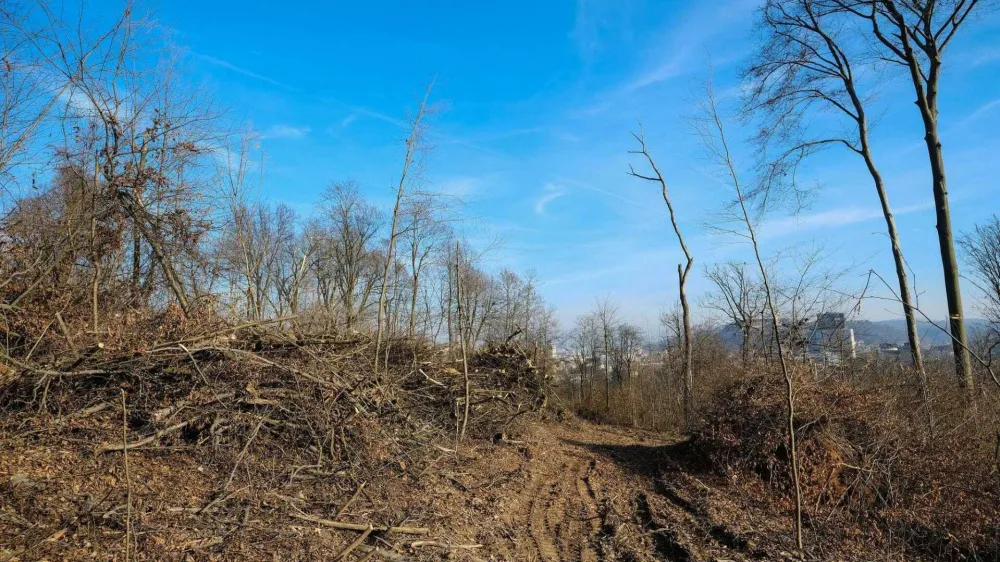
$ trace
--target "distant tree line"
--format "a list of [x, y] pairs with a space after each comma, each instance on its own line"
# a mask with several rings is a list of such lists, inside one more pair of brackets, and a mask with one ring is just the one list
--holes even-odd
[[[0, 7], [0, 248], [0, 351], [9, 360], [24, 361], [41, 342], [65, 338], [52, 325], [65, 325], [70, 338], [98, 342], [140, 316], [171, 313], [184, 323], [212, 316], [233, 323], [283, 319], [284, 326], [305, 333], [377, 333], [381, 343], [407, 337], [456, 346], [460, 337], [470, 349], [489, 341], [514, 339], [537, 355], [546, 355], [556, 335], [555, 315], [542, 298], [534, 275], [485, 268], [487, 248], [475, 248], [461, 234], [467, 223], [454, 200], [421, 188], [412, 166], [422, 157], [422, 133], [429, 106], [424, 99], [407, 143], [394, 209], [382, 209], [372, 203], [355, 180], [331, 182], [310, 217], [300, 217], [289, 205], [267, 201], [260, 192], [265, 176], [260, 134], [232, 123], [206, 94], [191, 85], [180, 58], [129, 5], [103, 26], [83, 12], [36, 3], [7, 3]], [[461, 317], [457, 300], [459, 280], [463, 287]]]

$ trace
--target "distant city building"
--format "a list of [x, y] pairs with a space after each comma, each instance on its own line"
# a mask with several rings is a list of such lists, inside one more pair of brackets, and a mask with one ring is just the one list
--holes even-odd
[[817, 316], [816, 327], [818, 331], [828, 331], [843, 330], [846, 323], [846, 318], [844, 313], [822, 313]]
[[844, 313], [826, 312], [818, 315], [808, 336], [807, 349], [807, 357], [814, 361], [826, 363], [836, 363], [845, 358], [856, 358], [857, 344], [853, 329], [845, 330], [846, 322], [846, 317]]

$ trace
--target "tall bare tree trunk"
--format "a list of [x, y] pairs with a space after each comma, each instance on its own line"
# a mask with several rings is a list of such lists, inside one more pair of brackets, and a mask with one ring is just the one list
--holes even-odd
[[461, 254], [459, 245], [456, 241], [456, 271], [460, 271], [456, 276], [456, 284], [457, 306], [459, 338], [460, 338], [464, 379], [464, 412], [459, 437], [460, 441], [464, 440], [465, 435], [470, 413], [471, 394], [466, 341], [464, 335], [463, 325], [462, 290], [462, 284], [460, 272], [461, 260]]
[[[132, 243], [131, 286], [133, 300], [138, 297], [140, 283], [141, 261], [141, 239], [139, 227], [133, 222], [131, 230]], [[134, 222], [139, 219], [133, 219]]]
[[453, 277], [455, 274], [454, 267], [449, 263], [448, 268], [448, 282], [447, 303], [445, 312], [447, 325], [448, 341], [449, 356], [453, 357], [454, 336], [453, 315], [452, 305], [454, 300], [453, 289], [454, 280]]
[[892, 252], [900, 293], [899, 298], [903, 305], [908, 339], [911, 350], [911, 357], [919, 378], [922, 395], [926, 399], [927, 387], [926, 374], [923, 363], [914, 302], [909, 285], [905, 262], [900, 245], [898, 232], [888, 199], [883, 178], [875, 165], [870, 148], [868, 136], [866, 119], [864, 113], [860, 113], [859, 123], [861, 152], [874, 183], [886, 224], [888, 236], [890, 240]]
[[92, 327], [95, 334], [99, 331], [99, 303], [98, 299], [99, 295], [100, 268], [97, 247], [97, 202], [98, 170], [95, 164], [94, 179], [91, 189], [90, 206], [90, 241], [91, 263], [93, 270], [93, 275], [91, 291], [92, 323]]
[[[938, 93], [943, 51], [974, 9], [982, 4], [977, 0], [965, 0], [949, 3], [927, 0], [913, 4], [887, 0], [881, 0], [863, 11], [843, 0], [837, 2], [853, 13], [871, 20], [873, 34], [909, 72], [924, 130], [924, 138], [931, 171], [939, 249], [941, 254], [956, 374], [960, 385], [972, 396], [974, 384], [962, 303], [959, 267], [954, 245], [943, 152], [938, 127]], [[891, 34], [885, 34], [880, 25], [880, 18], [885, 18], [893, 28]]]
[[605, 327], [604, 334], [604, 369], [605, 391], [605, 400], [606, 412], [610, 414], [610, 375], [609, 371], [610, 355], [610, 336], [607, 329]]
[[175, 271], [171, 260], [161, 246], [160, 240], [154, 237], [145, 221], [149, 217], [142, 204], [126, 193], [119, 197], [127, 213], [140, 234], [147, 240], [170, 288], [181, 310], [182, 316], [186, 317], [190, 310], [189, 303], [182, 284]]
[[662, 197], [667, 207], [671, 223], [679, 244], [686, 258], [686, 265], [678, 264], [679, 297], [682, 309], [683, 335], [683, 369], [684, 416], [686, 429], [691, 429], [694, 421], [693, 382], [693, 348], [690, 309], [686, 293], [686, 283], [694, 261], [681, 233], [676, 217], [675, 211], [668, 191], [667, 184], [645, 144], [641, 123], [639, 134], [633, 133], [633, 137], [640, 143], [640, 149], [629, 153], [641, 154], [645, 157], [655, 176], [648, 176], [636, 173], [630, 164], [630, 175], [645, 180], [655, 182], [660, 185]]
[[794, 489], [794, 528], [796, 545], [800, 555], [803, 551], [802, 514], [802, 497], [798, 463], [796, 435], [794, 419], [794, 386], [791, 372], [780, 336], [778, 311], [775, 305], [766, 266], [761, 255], [753, 220], [748, 209], [741, 181], [729, 149], [722, 120], [719, 114], [713, 90], [710, 83], [707, 89], [708, 98], [704, 106], [709, 132], [704, 133], [712, 144], [711, 148], [727, 171], [736, 194], [742, 221], [747, 229], [747, 235], [752, 247], [764, 287], [767, 307], [771, 317], [771, 327], [775, 339], [780, 366], [785, 383], [786, 423], [791, 469], [791, 478]]
[[[940, 69], [940, 62], [932, 60], [930, 65], [927, 90], [924, 96], [922, 88], [917, 88], [918, 99], [917, 104], [920, 111], [925, 131], [925, 142], [931, 167], [936, 218], [936, 226], [942, 262], [949, 315], [949, 324], [952, 337], [956, 373], [960, 382], [970, 394], [975, 390], [963, 311], [958, 260], [955, 250], [948, 197], [947, 182], [942, 147], [938, 131], [937, 116], [937, 80]], [[911, 74], [917, 70], [911, 64]]]
[[374, 368], [376, 375], [378, 371], [379, 352], [382, 342], [384, 327], [385, 302], [390, 273], [393, 262], [393, 254], [396, 240], [399, 215], [405, 191], [407, 177], [420, 143], [421, 129], [421, 122], [427, 111], [427, 102], [434, 84], [430, 82], [412, 123], [410, 135], [405, 142], [406, 146], [406, 152], [397, 190], [390, 231], [386, 259], [383, 272], [377, 319], [377, 329]]
[[694, 260], [688, 256], [687, 266], [682, 268], [681, 264], [678, 264], [679, 294], [682, 309], [683, 323], [684, 351], [683, 349], [684, 371], [683, 384], [685, 424], [686, 428], [690, 430], [694, 423], [693, 374], [693, 346], [690, 313], [690, 308], [686, 293], [686, 281]]
[[410, 304], [408, 328], [408, 338], [413, 339], [415, 335], [415, 326], [419, 280], [419, 274], [415, 273], [412, 276], [412, 286]]

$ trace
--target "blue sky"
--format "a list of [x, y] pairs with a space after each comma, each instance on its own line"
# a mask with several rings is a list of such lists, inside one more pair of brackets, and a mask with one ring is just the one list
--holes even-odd
[[[667, 178], [699, 271], [691, 281], [693, 299], [706, 290], [700, 267], [725, 259], [749, 259], [746, 248], [705, 228], [712, 211], [729, 198], [725, 187], [713, 178], [686, 118], [692, 114], [711, 57], [717, 90], [724, 96], [738, 91], [738, 71], [752, 49], [753, 0], [681, 1], [626, 0], [302, 2], [152, 0], [150, 12], [189, 53], [198, 79], [237, 118], [249, 120], [262, 135], [267, 158], [264, 196], [291, 204], [303, 215], [310, 214], [321, 190], [332, 181], [354, 177], [373, 200], [389, 202], [402, 157], [403, 122], [430, 79], [438, 77], [432, 98], [441, 105], [432, 122], [432, 149], [422, 176], [427, 187], [464, 197], [470, 238], [484, 241], [498, 235], [506, 242], [489, 259], [520, 271], [535, 269], [547, 299], [558, 308], [564, 325], [593, 305], [595, 297], [610, 295], [621, 303], [623, 316], [652, 329], [660, 310], [675, 302], [678, 252], [659, 193], [652, 185], [627, 176], [631, 129], [642, 119], [649, 144]], [[998, 211], [1000, 158], [1000, 18], [991, 15], [973, 23], [950, 47], [940, 103], [954, 223], [964, 229]], [[871, 266], [891, 278], [893, 270], [876, 197], [860, 159], [834, 150], [814, 160], [804, 172], [819, 186], [811, 207], [796, 217], [773, 216], [762, 230], [767, 251], [824, 243], [833, 263], [858, 263], [858, 277]], [[896, 210], [905, 253], [916, 275], [921, 307], [936, 318], [945, 311], [930, 189], [918, 118], [905, 81], [879, 83], [874, 146]], [[873, 301], [863, 313], [873, 319], [898, 317], [895, 307]], [[730, 134], [738, 141], [749, 135], [734, 124]], [[970, 309], [974, 304], [971, 286], [965, 288]], [[749, 149], [741, 144], [737, 152], [748, 159]]]

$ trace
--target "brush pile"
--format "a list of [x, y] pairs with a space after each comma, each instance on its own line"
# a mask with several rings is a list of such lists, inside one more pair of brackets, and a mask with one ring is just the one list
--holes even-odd
[[[992, 448], [957, 410], [953, 419], [936, 421], [937, 438], [927, 439], [927, 415], [914, 395], [908, 399], [887, 384], [860, 385], [857, 381], [828, 379], [819, 381], [804, 377], [796, 381], [795, 422], [806, 532], [831, 544], [869, 542], [870, 553], [892, 543], [892, 548], [919, 558], [977, 560], [1000, 558], [1000, 483]], [[745, 490], [745, 498], [786, 511], [792, 510], [784, 381], [774, 376], [752, 376], [715, 395], [704, 415], [704, 421], [678, 457], [684, 470], [715, 473]]]
[[[394, 341], [375, 369], [373, 343], [364, 338], [303, 337], [258, 325], [211, 330], [127, 347], [83, 346], [75, 357], [42, 368], [9, 358], [0, 388], [0, 561], [111, 559], [130, 553], [131, 560], [291, 560], [347, 558], [376, 550], [381, 559], [399, 560], [408, 545], [417, 558], [452, 550], [448, 537], [438, 537], [440, 518], [421, 497], [432, 488], [439, 471], [455, 463], [456, 431], [464, 410], [465, 374], [431, 345]], [[471, 413], [467, 436], [477, 438], [509, 433], [518, 420], [538, 413], [545, 401], [543, 378], [524, 358], [491, 349], [470, 359]]]

